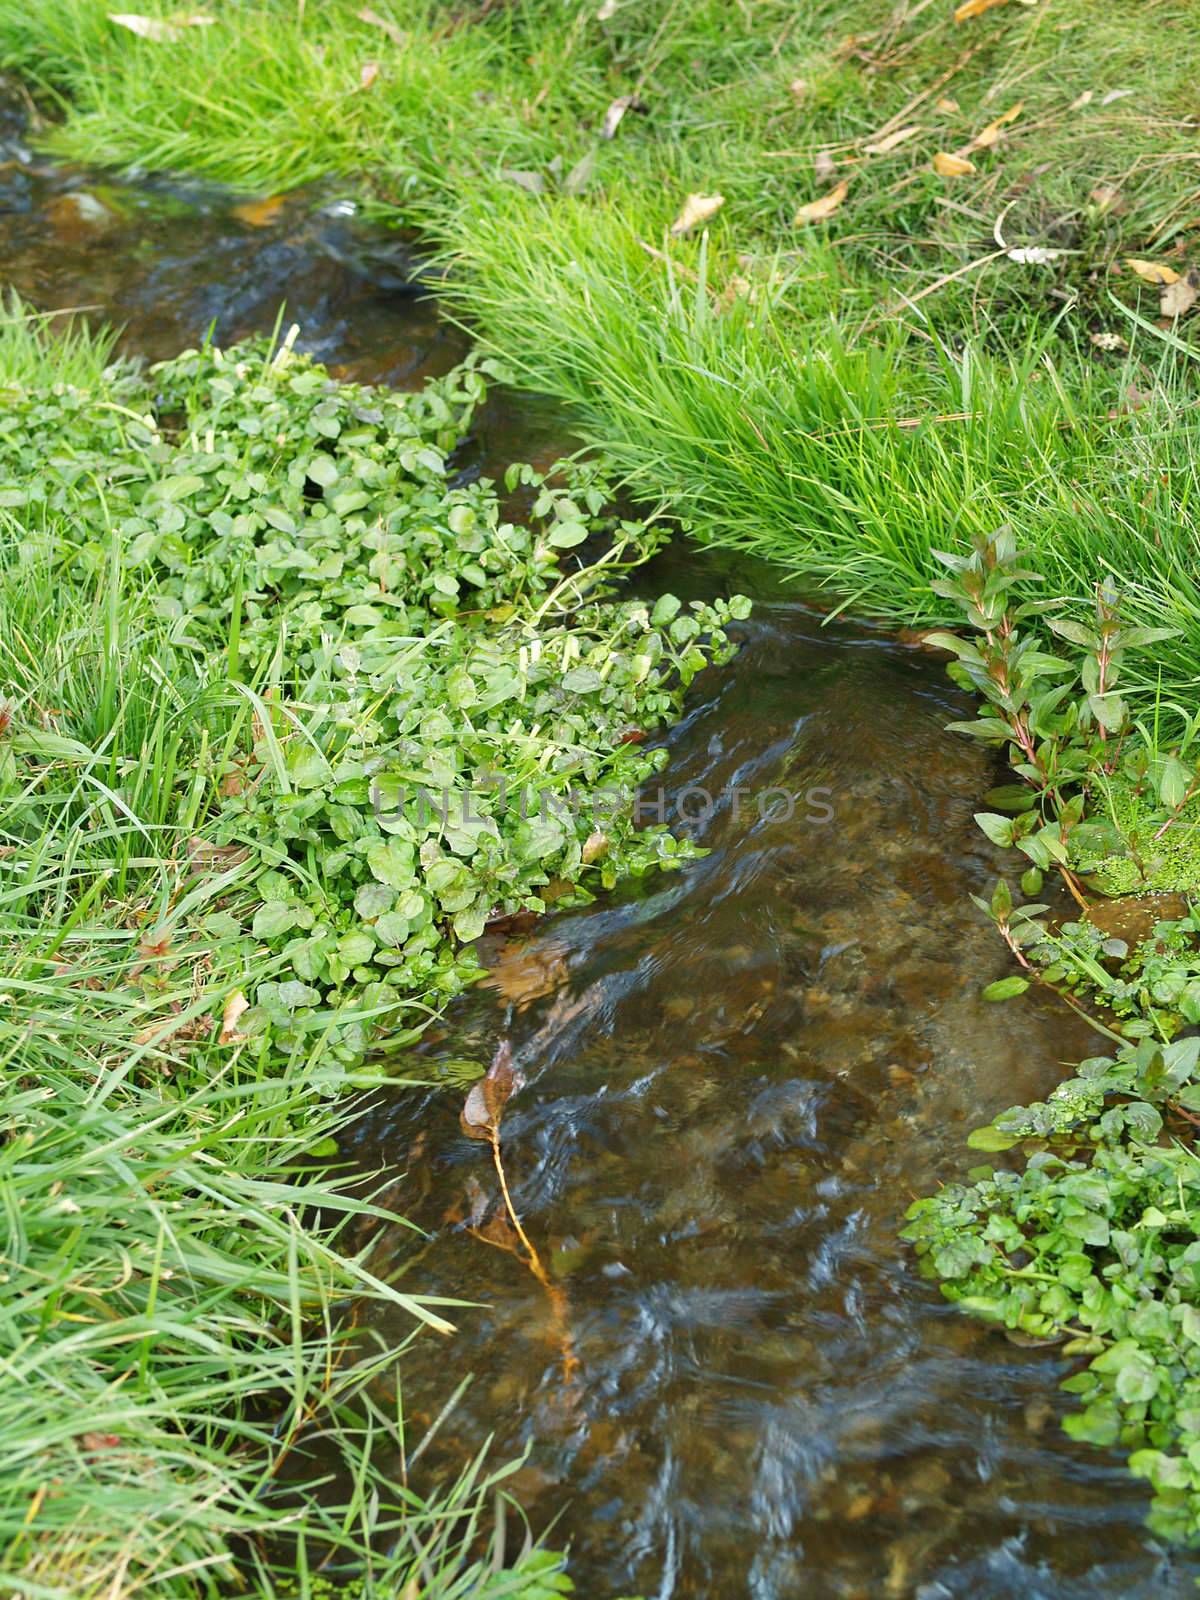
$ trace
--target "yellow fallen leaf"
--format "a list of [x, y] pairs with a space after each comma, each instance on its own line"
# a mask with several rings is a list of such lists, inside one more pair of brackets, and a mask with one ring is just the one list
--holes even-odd
[[945, 152], [937, 152], [933, 158], [933, 167], [940, 176], [947, 177], [962, 176], [976, 171], [973, 162], [961, 156]]
[[1004, 128], [1019, 116], [1023, 108], [1023, 102], [1019, 102], [1012, 107], [978, 133], [971, 142], [971, 147], [981, 149], [990, 148], [997, 143]]
[[119, 13], [109, 13], [108, 17], [111, 22], [141, 37], [154, 42], [177, 42], [185, 37], [185, 29], [211, 27], [217, 19], [200, 14], [163, 18], [149, 17], [141, 14]]
[[231, 207], [231, 214], [251, 227], [267, 227], [276, 221], [284, 209], [286, 199], [281, 195], [275, 195], [259, 200], [249, 201]]
[[682, 236], [714, 215], [724, 205], [724, 196], [719, 194], [711, 195], [692, 193], [687, 196], [679, 215], [670, 228], [673, 236]]
[[866, 153], [875, 155], [886, 154], [920, 131], [920, 125], [912, 124], [894, 131], [875, 142], [868, 144], [863, 147]]
[[954, 98], [942, 96], [935, 103], [935, 109], [945, 114], [950, 114], [955, 113], [960, 109], [959, 104]]
[[360, 73], [360, 89], [364, 91], [369, 90], [379, 76], [380, 69], [378, 61], [370, 60], [363, 63]]
[[1068, 112], [1075, 112], [1083, 109], [1091, 102], [1094, 97], [1094, 91], [1089, 89], [1081, 93], [1068, 107]]
[[993, 8], [1006, 3], [1006, 0], [964, 0], [957, 7], [954, 13], [954, 21], [958, 23], [980, 15]]
[[848, 192], [848, 181], [842, 180], [829, 193], [811, 202], [801, 205], [798, 209], [793, 220], [794, 225], [802, 225], [824, 220], [832, 215], [841, 206]]
[[1163, 287], [1168, 286], [1178, 281], [1179, 275], [1175, 270], [1166, 264], [1135, 258], [1126, 258], [1126, 264], [1134, 273], [1145, 281]]
[[358, 20], [381, 29], [397, 46], [402, 46], [407, 42], [406, 36], [396, 23], [380, 15], [369, 7], [365, 7], [357, 13]]

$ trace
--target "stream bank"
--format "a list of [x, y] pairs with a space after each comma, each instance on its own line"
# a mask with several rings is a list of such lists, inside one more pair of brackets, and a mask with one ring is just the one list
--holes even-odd
[[[562, 1508], [583, 1592], [733, 1593], [749, 1573], [758, 1596], [889, 1594], [1135, 1595], [1186, 1592], [1186, 1562], [1173, 1572], [1140, 1525], [1144, 1498], [1113, 1456], [1085, 1457], [1057, 1434], [1045, 1353], [1012, 1348], [997, 1362], [995, 1336], [956, 1318], [914, 1275], [894, 1230], [908, 1198], [959, 1167], [962, 1133], [1014, 1101], [1044, 1094], [1085, 1040], [1050, 1002], [1004, 1013], [978, 999], [979, 982], [1006, 969], [1003, 952], [963, 897], [988, 886], [999, 858], [970, 820], [996, 764], [943, 730], [969, 707], [935, 663], [863, 628], [822, 622], [765, 573], [737, 563], [737, 583], [757, 598], [740, 657], [696, 686], [683, 722], [669, 735], [668, 798], [690, 788], [714, 799], [697, 837], [712, 853], [677, 874], [484, 947], [493, 978], [454, 1009], [420, 1050], [431, 1071], [447, 1056], [486, 1060], [505, 1035], [530, 1081], [505, 1118], [506, 1157], [519, 1210], [565, 1289], [582, 1370], [571, 1394], [544, 1339], [546, 1306], [529, 1277], [462, 1229], [467, 1180], [490, 1181], [486, 1160], [457, 1130], [458, 1096], [405, 1090], [379, 1097], [349, 1138], [363, 1168], [396, 1170], [396, 1204], [432, 1233], [416, 1270], [440, 1292], [491, 1303], [464, 1323], [454, 1357], [477, 1377], [436, 1444], [446, 1469], [496, 1433], [502, 1449], [533, 1448], [519, 1488], [538, 1519]], [[83, 174], [47, 172], [2, 270], [46, 307], [51, 268], [70, 297], [126, 322], [128, 348], [159, 355], [196, 341], [215, 315], [221, 341], [272, 323], [281, 296], [325, 359], [352, 363], [356, 377], [415, 381], [461, 352], [431, 306], [384, 279], [373, 239], [351, 232], [329, 201], [298, 201], [251, 222], [220, 194], [133, 187], [96, 196], [123, 233], [66, 195], [95, 192]], [[563, 440], [551, 415], [527, 438], [524, 405], [504, 398], [462, 464], [467, 474]], [[422, 1340], [404, 1357], [403, 1406], [414, 1422], [433, 1421], [445, 1397], [446, 1347]], [[641, 576], [647, 587], [703, 599], [731, 585], [729, 566], [676, 548]], [[757, 797], [773, 789], [829, 792], [787, 818], [760, 811]], [[202, 258], [177, 248], [181, 219], [204, 231]], [[398, 1231], [386, 1248], [407, 1261], [412, 1240]], [[137, 265], [115, 273], [118, 246]]]

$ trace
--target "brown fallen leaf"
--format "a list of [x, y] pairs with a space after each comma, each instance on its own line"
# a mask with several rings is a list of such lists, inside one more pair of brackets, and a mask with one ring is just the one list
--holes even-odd
[[798, 104], [803, 100], [808, 90], [808, 85], [805, 79], [799, 78], [794, 78], [789, 84], [789, 91], [792, 96], [794, 101]]
[[485, 1077], [474, 1084], [468, 1093], [460, 1114], [460, 1125], [469, 1138], [491, 1141], [497, 1140], [500, 1122], [509, 1099], [524, 1083], [523, 1075], [512, 1066], [512, 1051], [508, 1041], [502, 1041]]
[[794, 225], [804, 225], [827, 219], [835, 213], [845, 200], [849, 186], [847, 180], [842, 180], [827, 194], [798, 208], [793, 220]]
[[231, 207], [231, 214], [247, 225], [254, 227], [267, 227], [274, 223], [283, 211], [285, 206], [285, 197], [281, 195], [275, 195], [258, 200], [245, 202]]
[[1160, 296], [1160, 309], [1163, 316], [1173, 319], [1186, 315], [1191, 309], [1200, 295], [1200, 273], [1194, 268], [1189, 268], [1185, 273], [1177, 277], [1175, 281], [1163, 287]]
[[1016, 120], [1023, 109], [1023, 102], [1018, 102], [1007, 111], [990, 123], [971, 140], [970, 148], [983, 149], [990, 148], [998, 142], [1006, 126]]
[[934, 155], [932, 164], [935, 170], [940, 176], [947, 177], [963, 176], [975, 172], [976, 168], [970, 160], [955, 154], [944, 152], [938, 152]]
[[380, 71], [379, 63], [374, 60], [368, 60], [361, 66], [359, 87], [361, 91], [369, 90], [378, 78]]
[[245, 1038], [236, 1028], [241, 1017], [249, 1008], [249, 1002], [240, 990], [229, 996], [224, 1008], [218, 1042], [223, 1045], [240, 1042]]
[[866, 154], [879, 155], [888, 153], [920, 131], [920, 124], [912, 124], [896, 130], [875, 142], [863, 146]]
[[1112, 185], [1101, 184], [1094, 187], [1089, 194], [1090, 200], [1098, 207], [1101, 212], [1118, 212], [1124, 210], [1124, 206], [1121, 191]]
[[118, 1448], [122, 1442], [119, 1435], [114, 1433], [86, 1432], [76, 1438], [83, 1452], [92, 1453], [104, 1450]]
[[397, 24], [377, 13], [369, 7], [365, 7], [357, 13], [357, 19], [380, 29], [398, 46], [404, 46], [407, 42], [407, 37]]
[[1098, 349], [1111, 352], [1124, 351], [1128, 348], [1126, 340], [1118, 333], [1114, 331], [1093, 331], [1089, 335], [1090, 342]]
[[959, 23], [980, 15], [1000, 5], [1005, 4], [1007, 0], [962, 0], [954, 12], [954, 22]]
[[692, 193], [687, 196], [679, 215], [671, 226], [670, 233], [677, 237], [685, 235], [698, 225], [706, 221], [718, 212], [725, 202], [722, 194], [708, 195], [700, 193]]
[[1145, 281], [1161, 287], [1172, 286], [1179, 278], [1180, 274], [1167, 264], [1136, 258], [1126, 258], [1126, 265], [1138, 276]]
[[108, 20], [144, 39], [154, 42], [178, 42], [186, 37], [186, 30], [190, 28], [202, 28], [214, 25], [216, 18], [199, 14], [159, 18], [129, 13], [108, 13]]
[[958, 112], [960, 108], [958, 102], [951, 97], [942, 96], [935, 101], [935, 109], [944, 114], [952, 114]]
[[835, 177], [837, 169], [836, 164], [827, 150], [819, 150], [814, 157], [813, 165], [816, 178], [820, 182], [831, 182]]
[[248, 859], [250, 853], [248, 848], [234, 845], [217, 845], [194, 836], [187, 841], [187, 851], [190, 865], [197, 871], [222, 871], [241, 864]]

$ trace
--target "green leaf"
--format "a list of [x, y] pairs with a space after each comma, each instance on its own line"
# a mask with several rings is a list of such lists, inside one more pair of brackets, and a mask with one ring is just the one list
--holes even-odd
[[1013, 843], [1013, 820], [996, 813], [980, 812], [974, 815], [975, 822], [992, 842], [1001, 847], [1010, 847]]
[[1011, 975], [988, 984], [981, 992], [984, 999], [993, 1002], [1003, 1001], [1023, 994], [1029, 987], [1028, 980], [1018, 975]]

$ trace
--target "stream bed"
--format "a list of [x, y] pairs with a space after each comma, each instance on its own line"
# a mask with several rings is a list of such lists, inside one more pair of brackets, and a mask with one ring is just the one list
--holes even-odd
[[[826, 1597], [1120, 1597], [1192, 1594], [1200, 1565], [1157, 1544], [1141, 1525], [1146, 1499], [1120, 1455], [1073, 1444], [1059, 1431], [1061, 1360], [1052, 1350], [1024, 1349], [952, 1312], [896, 1237], [909, 1200], [973, 1165], [965, 1134], [1007, 1105], [1040, 1097], [1093, 1040], [1066, 1011], [1031, 994], [1005, 1007], [982, 1002], [980, 987], [1009, 968], [1005, 950], [967, 896], [989, 888], [1000, 859], [971, 821], [997, 771], [992, 759], [943, 727], [966, 707], [937, 662], [859, 626], [826, 622], [770, 571], [678, 543], [640, 577], [644, 586], [692, 597], [741, 589], [757, 601], [737, 659], [700, 677], [669, 743], [664, 804], [681, 800], [705, 857], [582, 909], [484, 936], [488, 980], [456, 1005], [420, 1047], [423, 1069], [452, 1056], [487, 1061], [504, 1039], [528, 1081], [504, 1117], [505, 1162], [516, 1206], [562, 1294], [556, 1305], [517, 1258], [467, 1230], [497, 1189], [487, 1147], [460, 1133], [461, 1090], [397, 1088], [360, 1121], [353, 1153], [365, 1168], [397, 1174], [387, 1200], [430, 1232], [411, 1271], [424, 1290], [472, 1299], [453, 1349], [429, 1334], [403, 1358], [404, 1408], [413, 1438], [440, 1414], [456, 1373], [475, 1376], [425, 1458], [431, 1471], [493, 1440], [496, 1460], [529, 1450], [514, 1483], [533, 1523], [573, 1550], [572, 1574], [585, 1600], [637, 1594], [657, 1600], [822, 1600]], [[462, 358], [467, 339], [439, 315], [401, 238], [363, 229], [337, 193], [247, 204], [205, 187], [149, 180], [117, 184], [31, 156], [16, 116], [0, 126], [0, 279], [44, 310], [75, 306], [123, 326], [124, 349], [159, 359], [215, 330], [219, 343], [273, 326], [282, 300], [306, 347], [350, 378], [411, 386]], [[493, 472], [513, 458], [549, 462], [573, 444], [551, 407], [501, 392], [489, 402], [461, 470]], [[377, 1270], [413, 1256], [413, 1233], [399, 1229], [380, 1242]], [[382, 1321], [380, 1331], [398, 1343], [411, 1328]], [[564, 1340], [579, 1365], [564, 1374]]]

